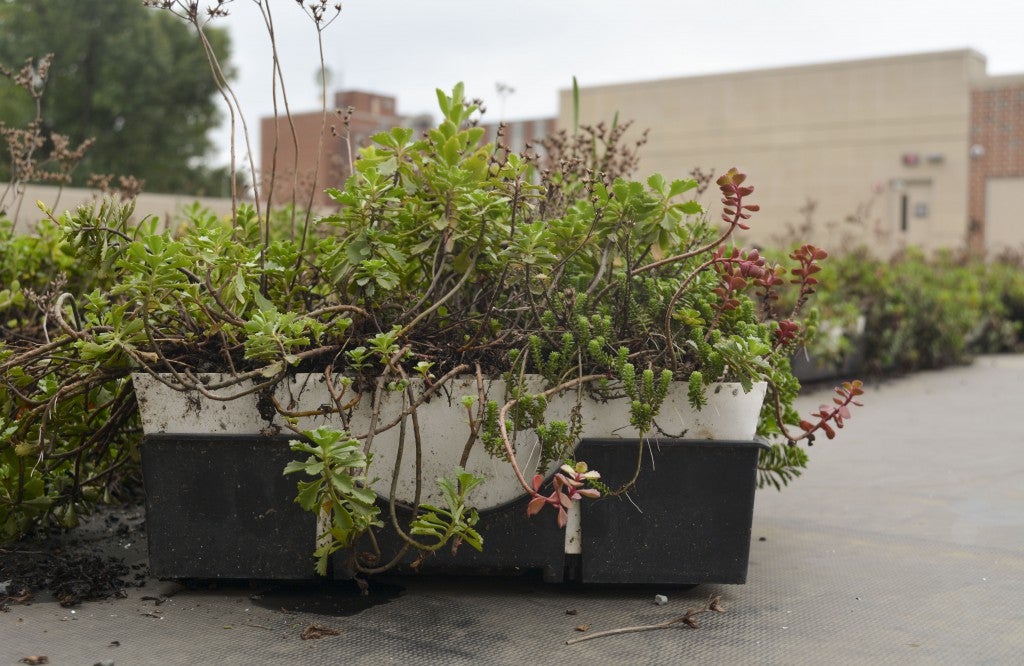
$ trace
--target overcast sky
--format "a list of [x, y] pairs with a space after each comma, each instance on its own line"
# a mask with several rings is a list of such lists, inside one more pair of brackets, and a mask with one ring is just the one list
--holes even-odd
[[[324, 33], [326, 63], [333, 76], [332, 89], [358, 89], [394, 95], [401, 114], [436, 113], [435, 90], [464, 80], [468, 95], [487, 100], [489, 121], [555, 115], [558, 90], [570, 87], [575, 74], [580, 86], [972, 47], [987, 57], [989, 74], [1024, 73], [1024, 0], [647, 0], [343, 0], [341, 16]], [[260, 16], [251, 0], [233, 0], [230, 17], [216, 22], [232, 31], [233, 61], [240, 71], [236, 87], [251, 124], [271, 112], [269, 47]], [[315, 85], [319, 64], [312, 21], [290, 0], [263, 0], [271, 3], [293, 111], [315, 110], [320, 96]], [[515, 89], [502, 97], [495, 90], [499, 82]], [[224, 132], [217, 141], [226, 144]]]

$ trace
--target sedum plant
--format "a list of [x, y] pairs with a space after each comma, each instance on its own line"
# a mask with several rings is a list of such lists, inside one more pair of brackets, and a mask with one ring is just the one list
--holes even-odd
[[[571, 502], [600, 495], [599, 471], [575, 462], [547, 482], [533, 474], [570, 458], [579, 433], [578, 413], [564, 421], [547, 418], [548, 404], [558, 394], [624, 396], [630, 403], [630, 424], [642, 438], [652, 430], [671, 383], [686, 382], [690, 403], [700, 408], [708, 385], [718, 381], [768, 382], [768, 395], [757, 433], [775, 442], [763, 459], [763, 481], [780, 485], [797, 473], [807, 460], [795, 443], [841, 428], [862, 390], [857, 382], [840, 388], [835, 403], [803, 419], [792, 408], [799, 386], [789, 370], [789, 356], [803, 336], [802, 309], [815, 290], [824, 251], [807, 244], [792, 253], [788, 268], [735, 244], [758, 210], [746, 177], [733, 168], [717, 180], [723, 208], [718, 221], [695, 198], [698, 180], [668, 180], [658, 175], [639, 181], [593, 173], [582, 162], [552, 168], [482, 141], [483, 130], [473, 126], [477, 107], [465, 99], [461, 83], [449, 94], [437, 91], [442, 121], [422, 137], [405, 128], [381, 132], [360, 152], [349, 181], [329, 192], [339, 209], [315, 222], [308, 237], [267, 235], [268, 220], [245, 204], [227, 221], [195, 209], [182, 229], [164, 230], [153, 221], [130, 222], [130, 209], [111, 203], [58, 215], [47, 210], [66, 263], [91, 267], [101, 279], [81, 281], [39, 301], [48, 314], [35, 336], [9, 337], [0, 347], [3, 394], [0, 430], [12, 445], [2, 461], [30, 475], [40, 468], [54, 470], [53, 442], [75, 424], [106, 423], [78, 439], [84, 452], [134, 434], [134, 402], [127, 376], [140, 369], [179, 389], [208, 394], [216, 388], [269, 396], [273, 387], [294, 371], [322, 371], [338, 400], [322, 410], [337, 413], [343, 426], [354, 394], [373, 395], [375, 411], [382, 395], [393, 392], [405, 402], [404, 417], [460, 376], [504, 376], [510, 391], [503, 401], [466, 398], [470, 441], [511, 464], [535, 513], [550, 505], [562, 525]], [[438, 480], [446, 506], [417, 504], [404, 525], [390, 496], [385, 515], [367, 485], [374, 472], [369, 443], [342, 429], [299, 432], [292, 448], [307, 457], [288, 466], [285, 473], [302, 473], [297, 502], [330, 520], [316, 554], [321, 571], [327, 556], [384, 524], [397, 532], [408, 549], [427, 554], [449, 543], [482, 547], [470, 494], [480, 479], [454, 466], [450, 478]], [[514, 454], [517, 431], [534, 431], [543, 449], [541, 470], [520, 470]], [[0, 496], [5, 516], [29, 516], [38, 482]], [[790, 282], [799, 294], [793, 307], [778, 313], [775, 291]], [[357, 571], [381, 570], [381, 553], [355, 563]], [[203, 383], [200, 373], [226, 372], [220, 385]], [[263, 406], [295, 421], [281, 406], [264, 399]], [[59, 499], [71, 507], [80, 488], [72, 488]], [[376, 423], [371, 435], [399, 424]], [[557, 184], [558, 205], [546, 197]]]

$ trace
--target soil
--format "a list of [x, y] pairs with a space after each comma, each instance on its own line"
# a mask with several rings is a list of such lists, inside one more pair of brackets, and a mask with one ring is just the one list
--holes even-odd
[[141, 523], [124, 518], [112, 512], [101, 512], [91, 518], [80, 534], [58, 533], [34, 537], [0, 548], [0, 611], [9, 611], [12, 604], [30, 603], [50, 595], [65, 607], [74, 606], [84, 602], [114, 597], [123, 598], [127, 587], [142, 585], [148, 575], [145, 562], [127, 563], [124, 557], [98, 552], [97, 537], [109, 539], [113, 534], [118, 542], [133, 539], [142, 528]]

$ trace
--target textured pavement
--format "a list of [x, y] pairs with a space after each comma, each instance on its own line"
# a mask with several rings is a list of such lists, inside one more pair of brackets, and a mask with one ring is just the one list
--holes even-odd
[[[1024, 356], [982, 357], [969, 367], [924, 373], [867, 387], [866, 407], [855, 412], [838, 442], [819, 441], [811, 451], [811, 468], [784, 492], [759, 491], [755, 512], [748, 583], [740, 586], [703, 586], [690, 590], [642, 588], [571, 588], [529, 580], [385, 578], [374, 584], [370, 597], [359, 597], [345, 584], [279, 587], [232, 585], [200, 590], [151, 579], [124, 599], [87, 603], [69, 610], [44, 597], [0, 615], [0, 666], [13, 665], [28, 655], [46, 655], [50, 664], [469, 664], [670, 664], [696, 662], [719, 664], [1019, 664], [1024, 657], [1024, 539]], [[564, 641], [604, 629], [662, 622], [701, 605], [710, 594], [721, 594], [727, 613], [701, 615], [698, 631], [684, 627], [607, 637], [568, 646]], [[121, 537], [85, 536], [98, 551], [121, 553], [130, 563], [145, 558], [141, 530]], [[803, 413], [830, 399], [828, 390], [809, 393], [803, 401]], [[299, 636], [312, 624], [338, 633], [305, 641]], [[667, 595], [668, 604], [654, 605], [654, 594]]]

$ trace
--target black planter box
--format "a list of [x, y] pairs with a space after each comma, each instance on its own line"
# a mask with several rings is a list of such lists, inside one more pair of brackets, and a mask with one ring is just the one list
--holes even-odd
[[295, 503], [296, 478], [282, 475], [285, 467], [296, 455], [288, 448], [289, 436], [175, 435], [147, 435], [142, 445], [142, 466], [145, 488], [150, 570], [158, 578], [306, 579], [315, 577], [312, 553], [316, 539], [316, 518]]
[[[295, 503], [297, 475], [284, 476], [284, 467], [296, 457], [287, 444], [295, 436], [211, 435], [183, 435], [157, 434], [146, 436], [142, 446], [142, 465], [145, 487], [150, 570], [158, 578], [231, 579], [315, 579], [313, 551], [316, 543], [316, 517]], [[552, 513], [529, 520], [525, 512], [529, 498], [525, 497], [481, 513], [477, 528], [486, 541], [483, 553], [464, 545], [453, 555], [447, 547], [425, 559], [416, 569], [423, 573], [512, 575], [538, 571], [550, 582], [562, 581], [564, 532], [557, 526]], [[383, 561], [389, 561], [403, 544], [390, 529], [377, 535]], [[332, 575], [337, 578], [351, 578], [352, 570], [346, 561], [351, 554], [343, 550], [332, 557]], [[417, 554], [411, 551], [397, 569], [410, 573]], [[399, 524], [408, 527], [409, 511], [398, 509]], [[390, 521], [388, 503], [381, 499], [381, 520]], [[369, 550], [368, 543], [360, 543], [360, 550]]]
[[[414, 567], [420, 573], [504, 575], [538, 572], [549, 582], [561, 582], [569, 564], [568, 579], [585, 583], [639, 583], [662, 584], [742, 583], [746, 580], [757, 456], [762, 445], [751, 442], [664, 440], [646, 440], [641, 471], [634, 488], [625, 496], [582, 501], [582, 557], [567, 558], [564, 554], [564, 531], [556, 525], [554, 512], [547, 508], [533, 518], [526, 516], [527, 496], [481, 513], [477, 528], [485, 540], [483, 553], [463, 544], [454, 555], [446, 546]], [[142, 447], [151, 572], [161, 578], [232, 579], [314, 579], [314, 551], [317, 519], [295, 502], [296, 477], [283, 475], [283, 469], [295, 456], [288, 446], [291, 436], [147, 435]], [[575, 456], [601, 472], [608, 486], [616, 488], [633, 476], [640, 441], [620, 439], [584, 439]], [[403, 544], [391, 530], [382, 530], [378, 537], [382, 563], [390, 560]], [[342, 550], [332, 557], [332, 576], [351, 577], [350, 553]], [[411, 572], [418, 553], [410, 552], [398, 566], [398, 572]], [[408, 511], [398, 510], [399, 524], [408, 525]], [[387, 503], [382, 500], [381, 519], [390, 521]]]
[[[753, 442], [651, 439], [645, 440], [639, 477], [628, 495], [585, 502], [582, 508], [582, 583], [640, 583], [663, 584], [738, 583], [746, 582], [756, 479], [756, 464], [763, 445]], [[613, 490], [629, 480], [636, 469], [639, 440], [585, 439], [577, 449], [576, 457], [601, 472], [603, 481]]]
[[[483, 551], [478, 551], [463, 543], [454, 554], [448, 546], [430, 554], [413, 568], [412, 564], [418, 559], [418, 551], [411, 551], [395, 569], [396, 573], [487, 575], [520, 575], [530, 573], [540, 574], [546, 582], [562, 582], [564, 569], [564, 530], [557, 525], [555, 511], [547, 510], [533, 517], [527, 515], [528, 496], [524, 496], [509, 503], [479, 512], [479, 520], [475, 527], [483, 539]], [[384, 561], [390, 561], [404, 543], [391, 529], [377, 532], [376, 538]], [[349, 554], [340, 551], [333, 559], [335, 577], [343, 578], [351, 575], [351, 569], [344, 561]], [[411, 513], [401, 510], [397, 512], [400, 525], [407, 531]], [[387, 501], [381, 500], [381, 519], [390, 526], [390, 516]], [[357, 545], [363, 551], [369, 550], [365, 539]]]

